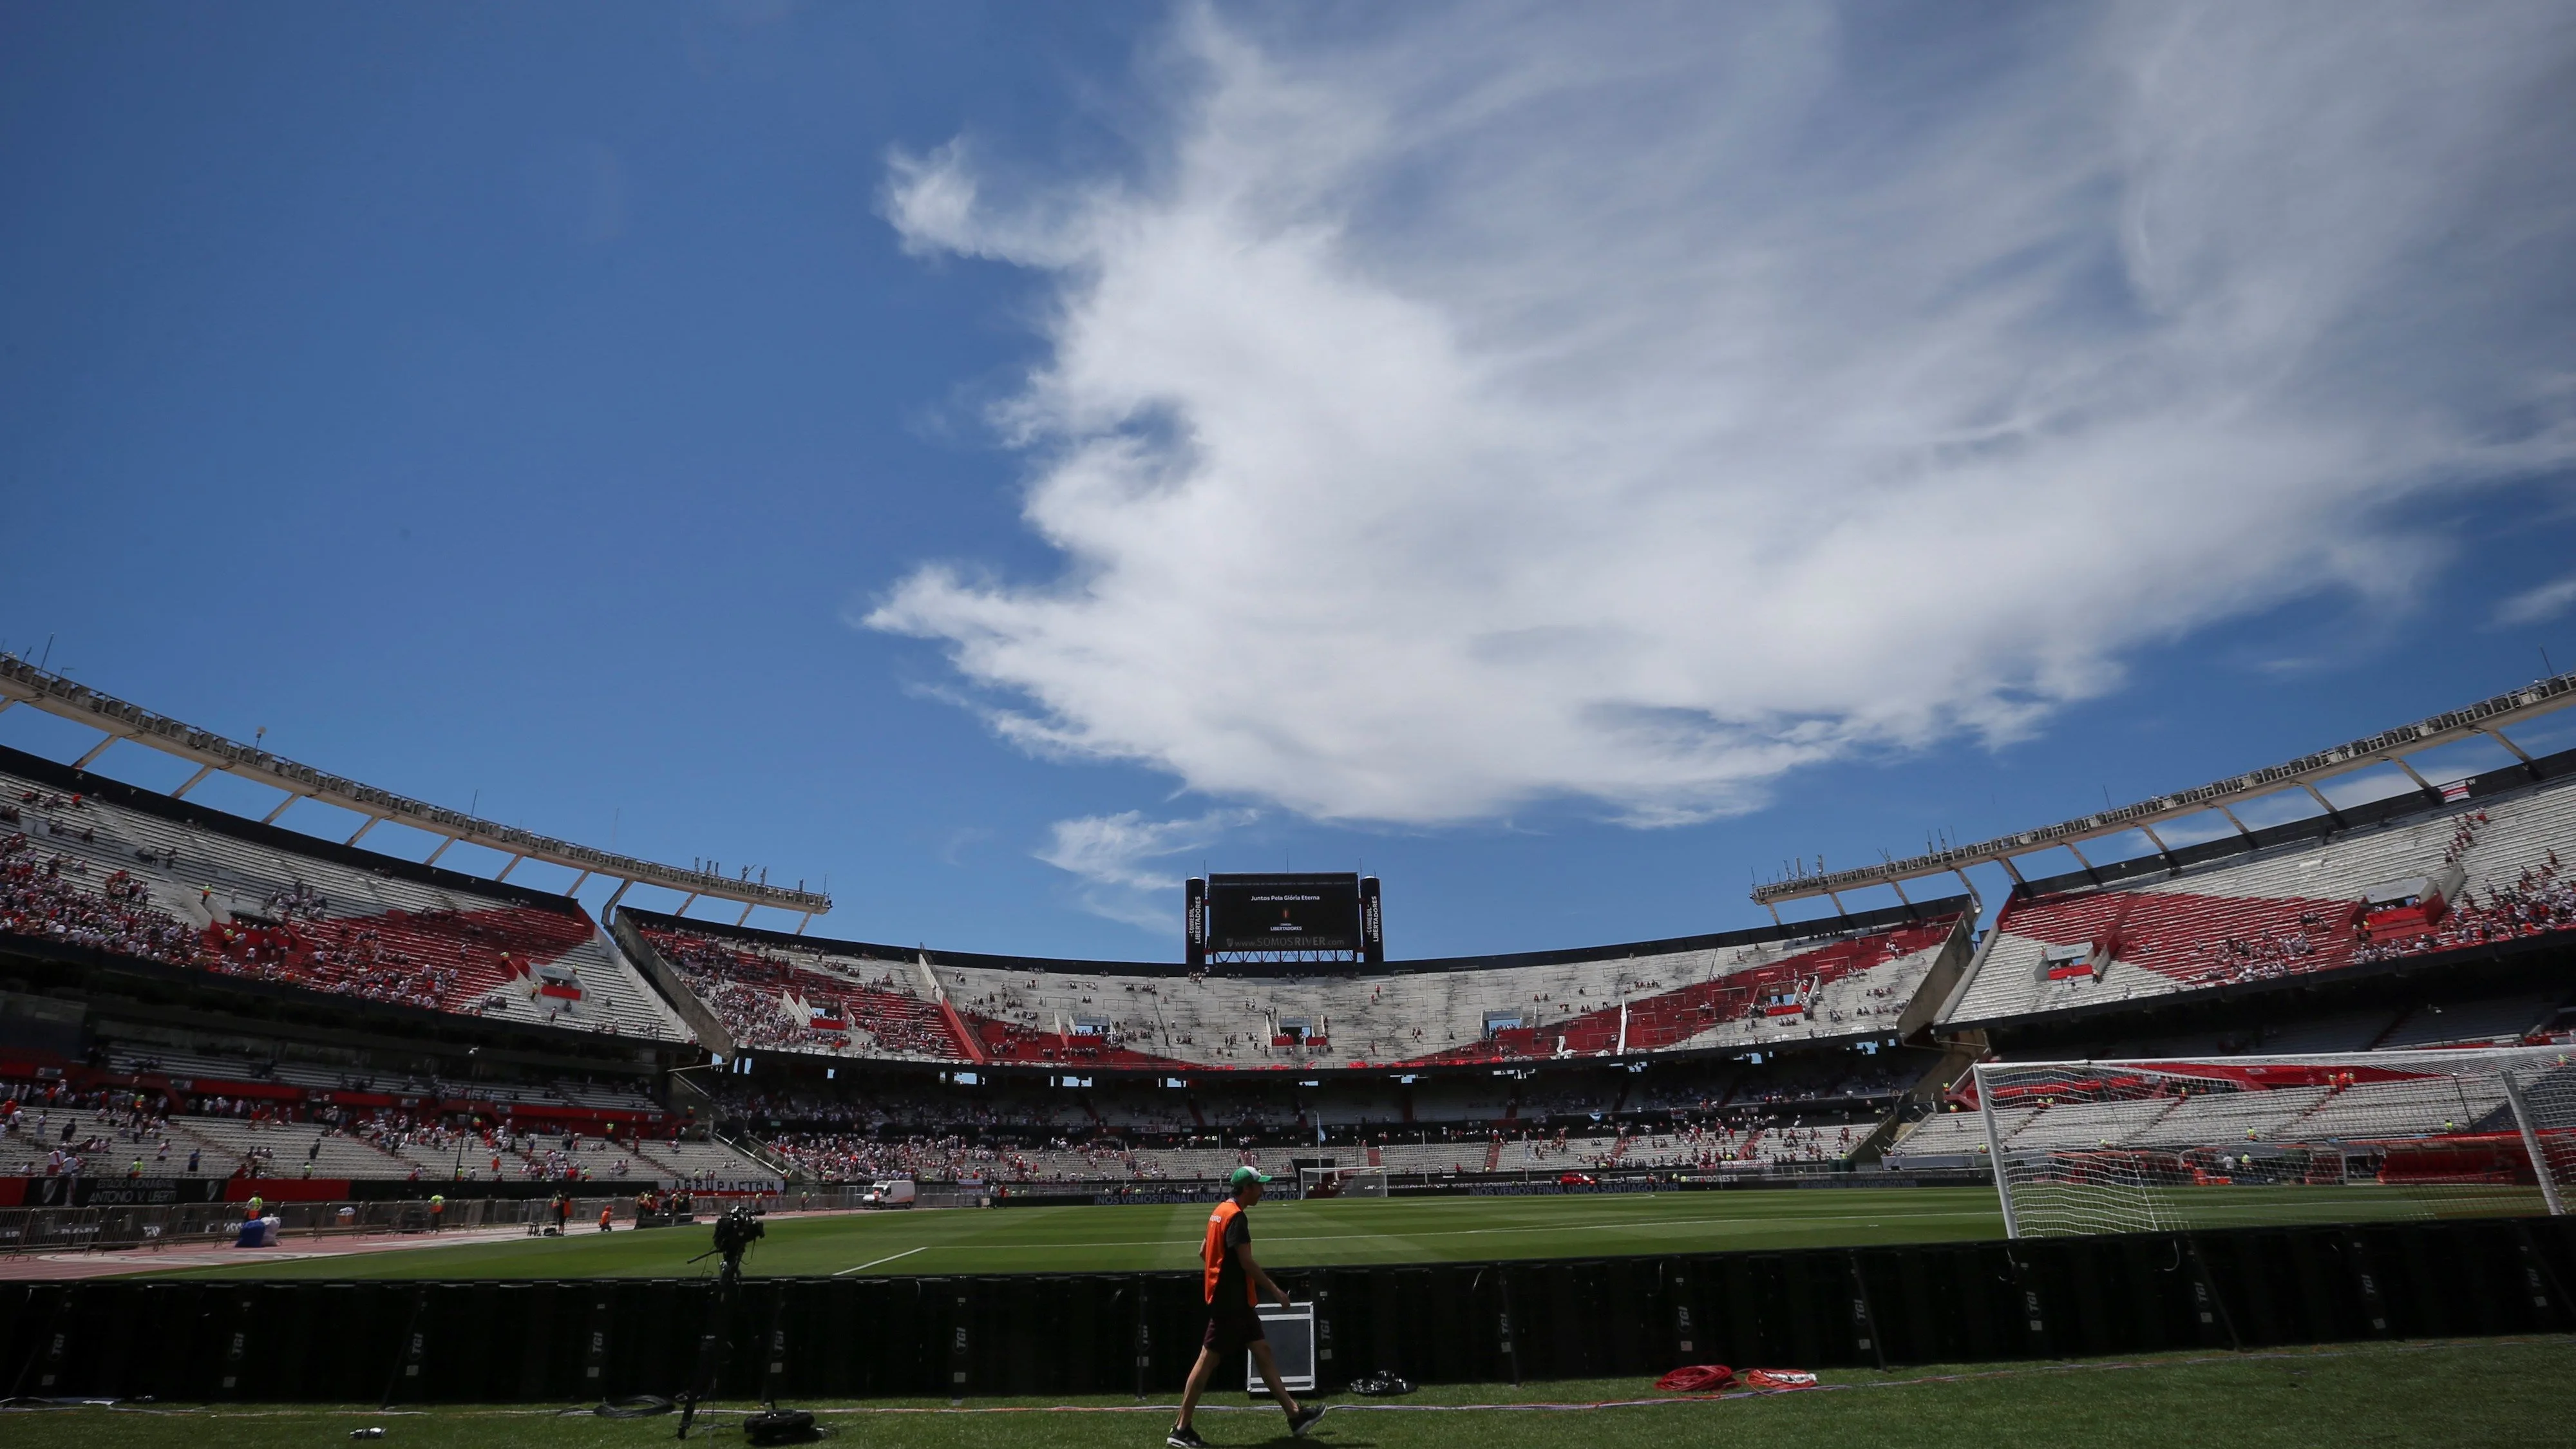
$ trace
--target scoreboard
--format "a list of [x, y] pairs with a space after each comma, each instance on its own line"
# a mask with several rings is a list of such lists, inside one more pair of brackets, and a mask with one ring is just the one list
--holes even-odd
[[1348, 873], [1216, 874], [1187, 881], [1186, 936], [1189, 963], [1203, 965], [1209, 955], [1336, 957], [1375, 963], [1384, 959], [1377, 878]]

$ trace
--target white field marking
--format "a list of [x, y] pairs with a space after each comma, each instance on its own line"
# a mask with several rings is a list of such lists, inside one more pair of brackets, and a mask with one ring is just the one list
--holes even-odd
[[929, 1245], [924, 1245], [836, 1272], [833, 1276], [843, 1276], [885, 1263], [897, 1260], [926, 1250]]
[[[1644, 1223], [1628, 1222], [1491, 1227], [1395, 1233], [1354, 1233], [1262, 1236], [1259, 1241], [1269, 1243], [1380, 1239], [1412, 1240], [1433, 1237], [1565, 1231], [1609, 1231], [1653, 1235], [1667, 1229], [1754, 1224], [1798, 1224], [1858, 1220], [1857, 1215], [1818, 1215], [1787, 1217], [1680, 1219]], [[1196, 1237], [1149, 1240], [1077, 1241], [980, 1241], [926, 1245], [909, 1251], [977, 1251], [1056, 1250], [1140, 1246], [1144, 1247], [1197, 1246]], [[1988, 1218], [1995, 1216], [1991, 1209], [1962, 1212], [1925, 1213], [1917, 1216], [1924, 1220]]]

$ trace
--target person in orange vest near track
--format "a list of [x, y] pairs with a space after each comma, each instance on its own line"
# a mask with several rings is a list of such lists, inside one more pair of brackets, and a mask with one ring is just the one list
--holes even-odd
[[1202, 1247], [1203, 1295], [1208, 1317], [1201, 1352], [1187, 1380], [1178, 1421], [1167, 1437], [1167, 1449], [1205, 1449], [1206, 1442], [1196, 1434], [1191, 1422], [1200, 1397], [1221, 1364], [1248, 1349], [1276, 1400], [1287, 1415], [1290, 1434], [1303, 1437], [1324, 1414], [1322, 1407], [1301, 1408], [1283, 1384], [1257, 1314], [1255, 1290], [1265, 1291], [1283, 1308], [1289, 1305], [1288, 1294], [1253, 1260], [1247, 1209], [1258, 1202], [1269, 1179], [1250, 1166], [1241, 1166], [1229, 1177], [1230, 1196], [1211, 1213]]

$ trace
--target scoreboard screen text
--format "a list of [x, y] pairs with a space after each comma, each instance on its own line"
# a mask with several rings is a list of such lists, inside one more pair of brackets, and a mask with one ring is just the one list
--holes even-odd
[[1216, 875], [1207, 877], [1205, 905], [1206, 949], [1213, 952], [1358, 952], [1363, 945], [1360, 876], [1350, 874]]

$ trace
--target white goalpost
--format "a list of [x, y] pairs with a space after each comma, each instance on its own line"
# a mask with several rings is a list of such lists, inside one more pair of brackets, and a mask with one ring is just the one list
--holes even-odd
[[1299, 1169], [1300, 1197], [1308, 1200], [1338, 1198], [1388, 1198], [1388, 1171], [1385, 1167], [1355, 1166], [1326, 1168], [1304, 1167]]
[[2576, 1055], [2555, 1046], [2299, 1056], [1979, 1064], [1974, 1070], [1977, 1105], [2009, 1237], [2175, 1230], [2266, 1224], [2564, 1213], [2576, 1191]]

